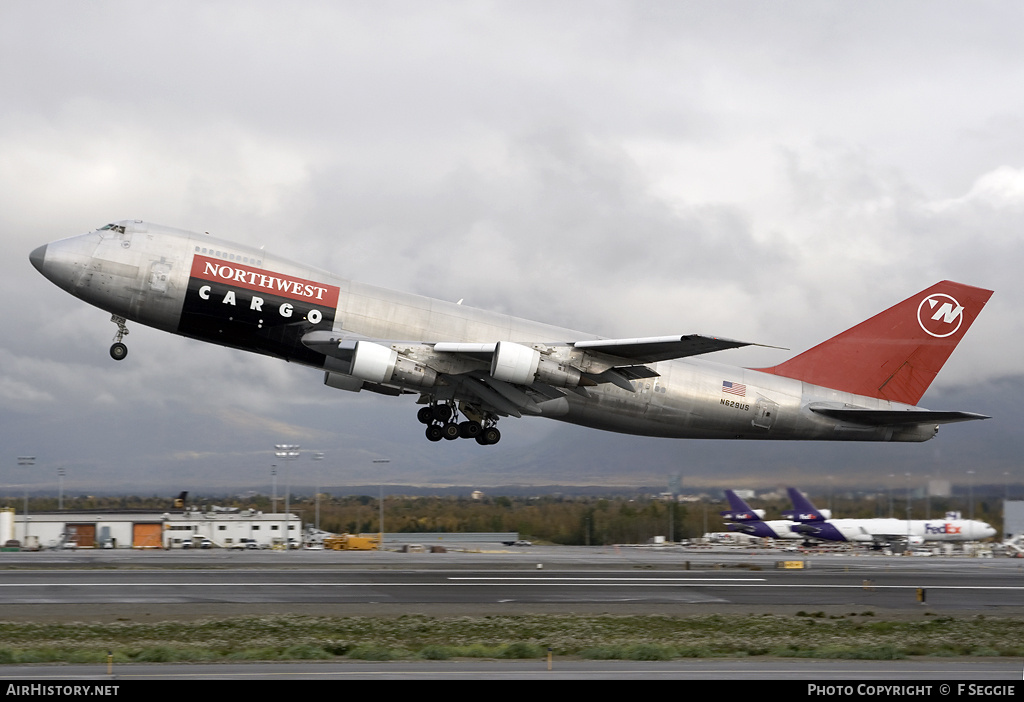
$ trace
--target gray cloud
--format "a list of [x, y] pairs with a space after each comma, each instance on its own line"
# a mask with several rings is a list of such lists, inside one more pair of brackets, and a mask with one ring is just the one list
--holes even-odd
[[[860, 3], [856, 7], [797, 2], [663, 3], [335, 3], [49, 2], [0, 5], [0, 232], [5, 246], [0, 268], [6, 334], [0, 344], [0, 433], [6, 445], [112, 479], [171, 471], [199, 480], [218, 460], [239, 470], [268, 463], [269, 444], [295, 436], [357, 465], [388, 454], [395, 472], [508, 471], [537, 445], [570, 447], [585, 458], [592, 434], [542, 421], [513, 422], [506, 440], [485, 456], [463, 442], [440, 453], [424, 443], [408, 402], [336, 393], [321, 386], [319, 373], [134, 327], [129, 361], [115, 365], [105, 356], [114, 325], [38, 277], [26, 254], [41, 243], [123, 218], [140, 218], [253, 243], [364, 281], [618, 337], [700, 331], [802, 350], [944, 277], [994, 289], [996, 294], [932, 391], [948, 393], [1020, 376], [1019, 278], [1024, 187], [1021, 8], [1000, 3]], [[607, 454], [614, 445], [658, 455], [689, 451], [688, 444], [608, 436], [592, 442]], [[777, 363], [786, 352], [754, 349], [723, 353], [720, 360], [753, 366]], [[984, 448], [986, 465], [1004, 466], [1022, 447], [1009, 433]], [[699, 454], [709, 468], [739, 448], [717, 447]], [[936, 439], [947, 446], [978, 430], [965, 425]], [[800, 446], [772, 452], [774, 462], [800, 462]], [[906, 458], [926, 464], [935, 457], [926, 449]], [[0, 455], [0, 476], [17, 471]]]

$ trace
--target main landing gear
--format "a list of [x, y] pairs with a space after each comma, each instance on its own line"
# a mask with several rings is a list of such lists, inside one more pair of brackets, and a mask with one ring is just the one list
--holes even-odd
[[126, 345], [122, 341], [123, 337], [130, 333], [126, 326], [126, 318], [115, 315], [112, 315], [110, 320], [118, 325], [118, 331], [115, 335], [113, 344], [110, 348], [110, 354], [113, 359], [118, 361], [122, 360], [127, 356], [128, 350]]
[[441, 439], [452, 440], [460, 438], [475, 439], [478, 444], [485, 445], [495, 444], [500, 440], [501, 434], [495, 425], [497, 420], [484, 420], [484, 424], [469, 419], [459, 422], [454, 404], [441, 404], [433, 403], [420, 408], [417, 413], [417, 419], [423, 424], [427, 425], [425, 433], [427, 439], [435, 443]]

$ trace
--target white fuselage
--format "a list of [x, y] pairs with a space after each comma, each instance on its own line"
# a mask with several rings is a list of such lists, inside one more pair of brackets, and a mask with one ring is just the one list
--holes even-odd
[[[814, 537], [830, 540], [840, 540], [859, 543], [868, 543], [884, 541], [907, 541], [911, 543], [936, 542], [957, 542], [981, 540], [995, 535], [995, 529], [985, 522], [959, 519], [905, 520], [886, 518], [874, 519], [832, 519], [817, 526], [822, 527], [821, 534]], [[839, 538], [829, 530], [829, 526], [836, 531]]]

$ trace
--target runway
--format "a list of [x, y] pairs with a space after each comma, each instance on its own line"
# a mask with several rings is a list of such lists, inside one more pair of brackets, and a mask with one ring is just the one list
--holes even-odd
[[[179, 551], [170, 552], [92, 551], [0, 554], [0, 621], [63, 622], [152, 622], [273, 614], [354, 617], [396, 617], [412, 614], [446, 617], [528, 614], [696, 615], [766, 613], [886, 619], [936, 619], [932, 616], [1024, 618], [1024, 563], [1015, 559], [941, 558], [788, 554], [731, 550], [689, 552], [677, 548], [535, 547], [474, 552], [422, 553], [294, 551], [287, 552]], [[558, 660], [551, 671], [540, 660], [506, 661], [489, 660], [284, 663], [122, 665], [109, 677], [95, 666], [0, 666], [0, 679], [92, 679], [122, 682], [151, 680], [370, 679], [606, 679], [853, 680], [1019, 680], [1020, 658], [960, 658], [937, 661], [843, 661], [784, 658], [679, 660], [656, 662], [613, 660]], [[780, 561], [797, 560], [804, 568], [782, 569]]]
[[[1020, 681], [1022, 668], [1020, 659], [959, 659], [900, 661], [766, 659], [762, 660], [713, 659], [662, 661], [603, 661], [555, 659], [549, 669], [543, 660], [390, 661], [386, 662], [343, 661], [333, 662], [178, 664], [135, 664], [115, 667], [109, 676], [102, 667], [73, 665], [21, 667], [0, 665], [0, 679], [8, 686], [17, 680], [94, 681], [101, 685], [121, 685], [125, 689], [117, 692], [153, 692], [150, 684], [158, 682], [229, 681], [235, 685], [271, 680], [343, 682], [353, 680], [434, 680], [457, 681], [542, 680], [614, 681], [697, 680], [740, 682], [773, 681], [789, 685], [775, 687], [806, 697], [806, 681], [910, 681], [931, 683], [936, 695], [941, 694], [939, 681], [963, 680], [978, 681]], [[1005, 691], [1018, 682], [1003, 683]], [[265, 689], [251, 692], [266, 693]]]
[[831, 611], [942, 612], [952, 614], [1024, 615], [1024, 563], [1011, 559], [990, 559], [817, 555], [796, 557], [803, 569], [781, 569], [779, 563], [793, 555], [733, 551], [688, 553], [678, 549], [538, 547], [513, 551], [482, 553], [409, 554], [384, 552], [117, 552], [109, 551], [0, 554], [0, 619], [40, 618], [182, 617], [278, 612], [380, 615], [419, 612], [438, 614], [534, 611], [639, 613], [788, 612], [811, 608]]

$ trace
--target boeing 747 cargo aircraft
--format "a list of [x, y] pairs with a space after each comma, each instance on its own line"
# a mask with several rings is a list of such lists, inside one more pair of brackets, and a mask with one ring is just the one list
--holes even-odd
[[925, 410], [916, 404], [991, 296], [991, 291], [945, 280], [778, 366], [756, 369], [734, 367], [701, 358], [714, 352], [750, 344], [720, 337], [688, 334], [643, 338], [609, 339], [448, 302], [365, 285], [240, 244], [135, 220], [125, 220], [41, 246], [29, 254], [32, 265], [55, 285], [110, 314], [117, 329], [110, 356], [123, 361], [128, 321], [204, 341], [267, 355], [321, 369], [327, 386], [352, 392], [369, 391], [393, 396], [414, 395], [421, 406], [417, 415], [429, 440], [471, 438], [484, 445], [499, 441], [498, 419], [534, 415], [615, 432], [671, 438], [897, 441], [928, 441], [940, 424], [986, 418], [971, 412]]

